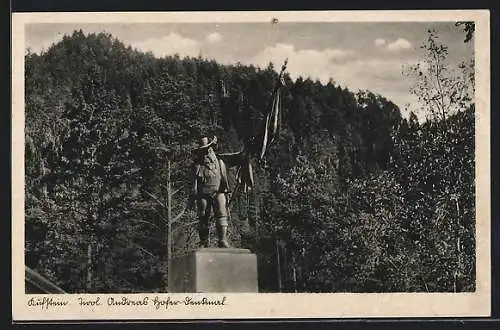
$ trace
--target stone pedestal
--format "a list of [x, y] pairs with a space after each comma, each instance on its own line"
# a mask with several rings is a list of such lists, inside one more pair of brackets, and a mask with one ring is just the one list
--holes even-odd
[[202, 248], [189, 253], [172, 261], [169, 279], [169, 292], [190, 292], [194, 293], [227, 292], [258, 292], [257, 263], [257, 256], [246, 249], [222, 248]]

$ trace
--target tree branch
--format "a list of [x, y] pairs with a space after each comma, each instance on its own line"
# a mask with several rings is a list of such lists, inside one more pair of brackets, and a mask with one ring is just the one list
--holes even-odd
[[176, 189], [172, 192], [172, 197], [174, 195], [185, 188], [186, 187], [182, 186]]
[[155, 195], [147, 191], [144, 192], [149, 195], [153, 200], [159, 204], [162, 208], [167, 209], [166, 205]]
[[184, 214], [187, 209], [187, 207], [183, 207], [185, 208], [176, 216], [172, 219], [172, 224], [176, 223]]
[[153, 257], [156, 257], [153, 253], [147, 250], [138, 244], [137, 243], [133, 243], [134, 245], [135, 246], [140, 250], [145, 253]]
[[179, 226], [172, 230], [174, 231], [184, 227], [190, 226], [197, 223], [199, 221], [194, 221], [187, 223]]
[[161, 231], [162, 229], [160, 227], [153, 223], [148, 221], [142, 220], [132, 219], [129, 221], [134, 222], [141, 223], [145, 223], [155, 227], [159, 230]]

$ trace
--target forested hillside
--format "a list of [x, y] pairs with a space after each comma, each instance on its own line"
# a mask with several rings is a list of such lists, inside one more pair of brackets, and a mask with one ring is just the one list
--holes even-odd
[[[173, 216], [180, 214], [173, 228], [173, 257], [198, 246], [195, 212], [182, 213], [189, 191], [190, 152], [201, 136], [218, 136], [217, 152], [239, 151], [242, 147], [242, 139], [254, 134], [270, 101], [277, 75], [272, 63], [265, 69], [240, 65], [227, 66], [200, 58], [156, 57], [134, 50], [105, 33], [85, 35], [82, 31], [76, 31], [40, 55], [28, 52], [25, 57], [26, 105], [25, 113], [26, 265], [35, 269], [69, 292], [160, 292], [166, 290], [166, 212], [165, 203], [168, 169], [175, 194], [173, 198]], [[279, 139], [270, 149], [265, 163], [254, 164], [256, 187], [248, 193], [236, 192], [231, 205], [230, 239], [233, 246], [251, 249], [259, 257], [259, 285], [262, 292], [295, 292], [472, 291], [475, 281], [474, 106], [464, 102], [454, 111], [419, 123], [414, 115], [405, 120], [396, 105], [383, 97], [367, 91], [358, 93], [337, 86], [333, 81], [327, 84], [300, 78], [294, 81], [285, 75]]]

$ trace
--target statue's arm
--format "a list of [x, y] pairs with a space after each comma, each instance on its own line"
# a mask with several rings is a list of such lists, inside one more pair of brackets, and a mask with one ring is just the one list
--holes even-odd
[[229, 153], [224, 153], [216, 155], [225, 163], [225, 165], [229, 167], [238, 166], [242, 165], [242, 164], [244, 160], [244, 155], [243, 151], [239, 151], [241, 152]]

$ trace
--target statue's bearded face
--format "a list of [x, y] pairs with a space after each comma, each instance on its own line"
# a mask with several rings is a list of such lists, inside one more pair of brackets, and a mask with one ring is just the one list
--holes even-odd
[[203, 155], [203, 159], [204, 163], [208, 163], [215, 162], [217, 159], [214, 150], [210, 147], [211, 148], [207, 148], [206, 152]]

